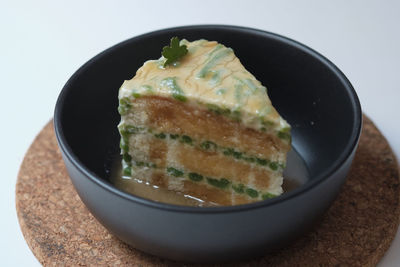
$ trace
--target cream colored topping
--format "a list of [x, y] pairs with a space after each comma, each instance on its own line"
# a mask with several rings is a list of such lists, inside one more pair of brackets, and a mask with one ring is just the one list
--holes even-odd
[[214, 105], [222, 109], [227, 109], [240, 115], [240, 121], [247, 127], [254, 128], [258, 130], [267, 125], [268, 129], [278, 131], [289, 126], [285, 120], [281, 118], [271, 103], [265, 87], [250, 73], [244, 67], [231, 49], [214, 41], [199, 40], [192, 42], [183, 39], [180, 43], [188, 46], [188, 53], [176, 64], [163, 67], [165, 60], [162, 56], [159, 60], [150, 60], [145, 62], [132, 79], [124, 82], [119, 91], [119, 98], [127, 97], [131, 98], [147, 95], [156, 95], [174, 98], [184, 102], [206, 107], [210, 105]]

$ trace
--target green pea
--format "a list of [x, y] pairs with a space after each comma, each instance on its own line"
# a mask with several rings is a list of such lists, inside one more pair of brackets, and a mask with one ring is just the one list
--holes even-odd
[[132, 125], [124, 125], [124, 124], [119, 126], [119, 130], [121, 135], [124, 140], [125, 143], [128, 144], [128, 140], [130, 135], [133, 134], [135, 134], [143, 130], [143, 128], [134, 126]]
[[217, 145], [213, 142], [209, 141], [205, 141], [201, 143], [200, 147], [205, 150], [213, 149], [213, 150], [217, 149]]
[[178, 100], [182, 102], [185, 102], [187, 99], [185, 96], [180, 93], [174, 93], [173, 96], [176, 100]]
[[177, 134], [171, 134], [169, 135], [171, 139], [176, 139], [180, 136]]
[[230, 181], [224, 178], [218, 179], [207, 177], [207, 181], [209, 184], [222, 189], [227, 188], [230, 183]]
[[284, 131], [284, 129], [280, 131], [277, 134], [277, 135], [280, 139], [289, 140], [289, 141], [291, 140], [291, 136], [289, 132]]
[[118, 111], [120, 115], [122, 115], [126, 114], [127, 110], [122, 106], [120, 106], [122, 105], [118, 106]]
[[125, 139], [121, 138], [120, 143], [120, 148], [124, 151], [122, 152], [127, 152], [129, 150], [129, 146], [128, 145], [124, 140]]
[[132, 93], [132, 96], [135, 98], [140, 98], [141, 96], [141, 94], [137, 93]]
[[141, 131], [144, 128], [134, 126], [132, 125], [126, 125], [124, 128], [127, 133], [131, 134], [135, 134]]
[[277, 133], [279, 134], [277, 134], [279, 138], [283, 139], [287, 139], [288, 137], [287, 133], [279, 132]]
[[220, 107], [216, 106], [218, 105], [212, 104], [207, 104], [207, 106], [208, 110], [213, 112], [218, 115], [221, 115], [222, 113]]
[[124, 153], [123, 156], [123, 160], [128, 163], [131, 162], [132, 158], [128, 153]]
[[285, 133], [289, 133], [291, 129], [290, 125], [289, 127], [285, 127], [280, 130], [281, 132]]
[[268, 161], [264, 159], [256, 158], [256, 160], [257, 164], [262, 165], [264, 166], [268, 164]]
[[275, 171], [278, 169], [278, 163], [276, 162], [270, 162], [269, 165], [270, 168]]
[[261, 117], [260, 120], [261, 120], [261, 124], [267, 128], [271, 127], [275, 124], [273, 122], [269, 121], [264, 121], [264, 118]]
[[202, 180], [203, 178], [203, 176], [199, 174], [195, 173], [191, 172], [193, 173], [189, 173], [188, 175], [189, 179], [197, 182]]
[[181, 142], [189, 144], [192, 144], [192, 138], [186, 135], [183, 135], [181, 138]]
[[228, 148], [224, 150], [223, 153], [224, 155], [228, 156], [233, 155], [234, 151], [234, 149], [230, 148]]
[[166, 137], [166, 135], [164, 133], [161, 133], [153, 135], [157, 138], [161, 139], [165, 139]]
[[120, 114], [120, 115], [124, 115], [128, 112], [131, 107], [131, 100], [129, 98], [125, 97], [119, 100], [119, 104], [118, 111]]
[[176, 177], [182, 177], [184, 173], [183, 171], [177, 169], [172, 167], [168, 167], [167, 170], [168, 174], [169, 174]]
[[217, 115], [223, 115], [229, 117], [235, 121], [239, 121], [241, 117], [241, 113], [238, 109], [234, 110], [233, 111], [228, 108], [226, 108], [220, 107], [214, 104], [208, 104], [206, 105], [208, 109], [208, 110], [216, 114]]
[[131, 167], [128, 166], [123, 169], [123, 174], [127, 176], [131, 176], [132, 174], [132, 172]]
[[242, 157], [242, 153], [240, 152], [234, 151], [233, 153], [233, 157], [237, 159], [240, 159]]
[[156, 168], [156, 164], [149, 162], [145, 162], [147, 163], [142, 163], [147, 167], [152, 168]]
[[236, 185], [232, 185], [233, 190], [237, 193], [241, 194], [244, 193], [245, 188], [244, 184], [240, 184]]
[[259, 194], [258, 191], [255, 190], [251, 188], [246, 188], [246, 194], [252, 198], [254, 198], [258, 197]]
[[269, 199], [277, 196], [273, 194], [266, 192], [268, 193], [263, 194], [262, 197], [263, 200]]

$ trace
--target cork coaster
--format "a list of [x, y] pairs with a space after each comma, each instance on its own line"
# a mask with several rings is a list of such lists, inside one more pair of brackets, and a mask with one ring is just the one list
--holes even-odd
[[[375, 266], [390, 245], [396, 233], [399, 222], [399, 192], [399, 172], [397, 162], [386, 140], [369, 119], [364, 116], [363, 130], [358, 150], [349, 176], [337, 199], [314, 230], [284, 249], [247, 262], [238, 262], [233, 265], [250, 266], [343, 266]], [[26, 154], [19, 173], [16, 188], [16, 204], [19, 221], [23, 234], [30, 248], [41, 263], [46, 266], [72, 266], [83, 265], [106, 266], [171, 266], [183, 264], [158, 258], [136, 250], [121, 242], [113, 236], [90, 214], [77, 195], [67, 175], [56, 141], [51, 121], [37, 137]]]

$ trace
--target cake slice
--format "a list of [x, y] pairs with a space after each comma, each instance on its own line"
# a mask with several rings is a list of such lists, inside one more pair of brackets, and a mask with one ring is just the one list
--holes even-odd
[[132, 79], [124, 82], [119, 91], [119, 111], [121, 115], [121, 121], [118, 127], [121, 135], [121, 151], [123, 158], [123, 176], [139, 179], [154, 185], [222, 205], [236, 205], [274, 197], [282, 193], [283, 172], [286, 162], [286, 155], [290, 148], [291, 138], [289, 125], [277, 112], [271, 103], [265, 87], [250, 73], [242, 65], [232, 49], [214, 41], [200, 40], [190, 42], [182, 39], [179, 44], [180, 48], [187, 49], [187, 54], [171, 64], [166, 57], [145, 62]]

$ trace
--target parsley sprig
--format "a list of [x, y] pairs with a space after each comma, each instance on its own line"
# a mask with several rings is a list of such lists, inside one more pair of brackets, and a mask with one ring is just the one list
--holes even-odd
[[178, 37], [173, 37], [170, 42], [170, 46], [164, 46], [162, 52], [162, 56], [167, 59], [164, 63], [163, 67], [165, 67], [170, 64], [174, 63], [185, 55], [187, 54], [188, 50], [186, 45], [180, 45], [179, 42], [180, 42]]

